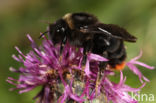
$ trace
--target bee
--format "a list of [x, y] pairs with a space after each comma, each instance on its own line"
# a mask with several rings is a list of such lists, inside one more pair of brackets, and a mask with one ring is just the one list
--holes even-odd
[[125, 29], [113, 24], [105, 24], [100, 22], [94, 15], [87, 13], [79, 12], [81, 13], [69, 13], [64, 16], [56, 21], [55, 23], [49, 24], [49, 27], [47, 31], [50, 36], [51, 39], [54, 44], [54, 45], [59, 44], [61, 45], [60, 49], [62, 50], [64, 45], [67, 41], [72, 45], [78, 47], [82, 47], [84, 50], [84, 57], [88, 51], [89, 52], [97, 54], [102, 56], [108, 59], [109, 60], [107, 63], [111, 68], [118, 69], [123, 69], [125, 64], [126, 54], [126, 50], [124, 45], [124, 41], [131, 42], [136, 42], [136, 40], [137, 38], [126, 31]]

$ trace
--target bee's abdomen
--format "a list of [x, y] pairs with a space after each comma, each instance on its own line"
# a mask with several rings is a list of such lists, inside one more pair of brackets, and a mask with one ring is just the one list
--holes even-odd
[[108, 64], [113, 68], [117, 67], [116, 66], [116, 65], [120, 65], [121, 64], [125, 61], [126, 57], [126, 51], [124, 45], [123, 40], [116, 39], [112, 39], [111, 41], [110, 39], [110, 45], [107, 49], [108, 57], [107, 57], [109, 60]]

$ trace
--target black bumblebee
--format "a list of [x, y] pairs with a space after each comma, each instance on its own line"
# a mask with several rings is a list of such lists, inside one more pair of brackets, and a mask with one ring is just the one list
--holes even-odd
[[61, 45], [61, 50], [62, 50], [64, 45], [67, 41], [72, 45], [78, 47], [83, 47], [84, 49], [84, 55], [88, 52], [90, 52], [101, 55], [104, 57], [108, 58], [109, 60], [108, 64], [113, 68], [118, 69], [122, 69], [122, 66], [124, 66], [124, 61], [126, 57], [126, 52], [123, 41], [134, 42], [136, 42], [136, 37], [135, 37], [130, 34], [124, 29], [116, 25], [112, 24], [104, 24], [98, 21], [98, 20], [94, 15], [81, 12], [83, 13], [72, 13], [66, 14], [63, 18], [59, 19], [54, 23], [49, 25], [48, 33], [50, 36], [54, 44], [56, 44], [60, 43]]

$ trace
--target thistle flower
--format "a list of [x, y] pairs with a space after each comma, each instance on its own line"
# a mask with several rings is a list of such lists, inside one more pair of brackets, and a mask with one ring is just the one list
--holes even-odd
[[[102, 101], [108, 103], [111, 101], [115, 103], [137, 103], [137, 101], [132, 98], [127, 93], [131, 91], [136, 92], [145, 86], [144, 82], [141, 87], [137, 88], [132, 88], [125, 84], [126, 76], [125, 79], [121, 70], [120, 73], [120, 79], [119, 83], [114, 83], [109, 80], [109, 76], [112, 76], [116, 73], [108, 68], [101, 71], [101, 68], [99, 68], [99, 63], [108, 61], [109, 60], [101, 56], [95, 54], [89, 53], [87, 55], [86, 63], [82, 63], [83, 55], [83, 49], [70, 46], [67, 42], [61, 54], [60, 53], [60, 45], [54, 46], [52, 42], [45, 37], [44, 38], [43, 43], [39, 48], [35, 43], [31, 37], [27, 35], [32, 45], [32, 49], [29, 53], [25, 55], [16, 47], [16, 49], [19, 53], [18, 57], [13, 54], [13, 58], [17, 61], [23, 63], [24, 66], [19, 68], [19, 71], [11, 67], [10, 71], [20, 73], [19, 79], [15, 79], [11, 77], [8, 77], [7, 81], [11, 84], [15, 85], [17, 87], [10, 90], [19, 89], [19, 93], [27, 92], [39, 86], [43, 86], [41, 90], [34, 98], [39, 103], [56, 103], [54, 102], [62, 103], [66, 102], [66, 103], [74, 101], [81, 103], [94, 100], [102, 96]], [[139, 64], [148, 68], [153, 69], [154, 68], [137, 61], [138, 57], [137, 57], [128, 62], [127, 61], [127, 66], [136, 74], [138, 75], [140, 79], [143, 78], [147, 80], [136, 67], [134, 64]]]
[[[136, 64], [146, 68], [149, 69], [153, 70], [155, 68], [152, 66], [150, 66], [146, 64], [139, 61], [137, 61], [142, 55], [142, 51], [140, 51], [140, 54], [136, 57], [132, 59], [128, 62], [127, 62], [126, 66], [127, 65], [131, 71], [133, 71], [134, 74], [138, 75], [140, 81], [142, 84], [144, 79], [147, 83], [148, 82], [150, 81], [144, 76], [143, 75], [135, 65]], [[143, 79], [143, 80], [142, 81], [142, 79]]]

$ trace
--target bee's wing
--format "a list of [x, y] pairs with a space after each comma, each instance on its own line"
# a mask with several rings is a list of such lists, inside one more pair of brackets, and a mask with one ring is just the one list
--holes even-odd
[[117, 38], [127, 41], [132, 42], [136, 42], [137, 38], [129, 33], [124, 29], [116, 25], [112, 24], [104, 24], [100, 23], [96, 25], [97, 29], [97, 31], [101, 31], [104, 32], [104, 33], [116, 38]]

